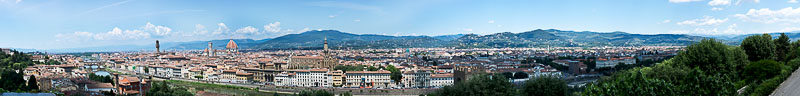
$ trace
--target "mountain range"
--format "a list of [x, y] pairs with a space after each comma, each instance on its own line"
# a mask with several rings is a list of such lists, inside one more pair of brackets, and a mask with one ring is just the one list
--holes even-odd
[[[179, 42], [161, 42], [162, 50], [201, 50], [206, 48], [208, 42], [212, 42], [215, 49], [223, 49], [229, 40], [235, 41], [240, 49], [258, 49], [269, 50], [292, 49], [321, 49], [326, 38], [331, 49], [357, 49], [374, 48], [378, 49], [385, 48], [430, 48], [435, 47], [458, 48], [506, 48], [510, 47], [514, 48], [523, 47], [584, 47], [607, 46], [679, 46], [686, 45], [697, 42], [705, 38], [715, 38], [731, 45], [738, 45], [741, 40], [748, 36], [757, 34], [751, 34], [727, 36], [700, 36], [680, 34], [634, 34], [623, 32], [613, 32], [567, 31], [552, 29], [539, 29], [535, 30], [516, 33], [508, 32], [504, 32], [485, 35], [471, 34], [461, 34], [434, 36], [394, 36], [370, 34], [355, 34], [343, 32], [335, 30], [314, 30], [296, 34], [290, 34], [278, 37], [258, 40], [250, 39], [230, 39], [203, 41]], [[148, 45], [123, 45], [77, 48], [58, 49], [48, 50], [23, 49], [30, 51], [45, 51], [58, 53], [77, 52], [105, 52], [128, 51], [153, 50], [155, 45], [150, 44]], [[800, 33], [795, 32], [793, 33], [785, 33], [793, 40], [800, 38]], [[770, 33], [773, 37], [777, 37], [781, 33]]]

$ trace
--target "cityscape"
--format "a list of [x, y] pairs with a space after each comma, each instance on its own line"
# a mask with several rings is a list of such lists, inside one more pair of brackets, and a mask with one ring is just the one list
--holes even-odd
[[0, 22], [0, 42], [0, 95], [5, 96], [493, 96], [633, 96], [672, 95], [777, 96], [800, 96], [799, 70], [800, 64], [800, 10], [797, 0], [670, 0], [648, 1], [627, 0], [615, 3], [608, 1], [459, 1], [447, 0], [415, 1], [185, 1], [125, 0], [65, 2], [60, 1], [1, 0], [0, 5]]

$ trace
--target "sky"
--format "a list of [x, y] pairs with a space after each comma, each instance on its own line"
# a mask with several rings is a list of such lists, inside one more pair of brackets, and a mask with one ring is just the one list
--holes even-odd
[[759, 33], [788, 32], [800, 30], [800, 3], [796, 0], [360, 0], [348, 1], [344, 0], [330, 1], [294, 0], [142, 0], [0, 0], [0, 48], [54, 49], [122, 45], [135, 45], [150, 44], [157, 40], [164, 42], [176, 42], [247, 38], [256, 40], [276, 37], [288, 34], [296, 34], [310, 30], [325, 30], [329, 29], [358, 34], [372, 34], [402, 36], [415, 35], [488, 34], [503, 32], [523, 32], [538, 29], [552, 29], [582, 31], [609, 32], [618, 31], [640, 34], [682, 34], [705, 35], [729, 35]]

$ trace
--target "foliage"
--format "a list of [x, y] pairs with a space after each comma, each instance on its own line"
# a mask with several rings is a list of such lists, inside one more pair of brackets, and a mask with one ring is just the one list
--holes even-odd
[[747, 56], [745, 52], [738, 48], [728, 46], [713, 39], [705, 39], [698, 43], [690, 45], [686, 47], [685, 51], [680, 52], [676, 57], [662, 62], [651, 67], [639, 67], [618, 72], [610, 78], [605, 78], [594, 84], [589, 84], [582, 95], [596, 96], [594, 95], [627, 96], [654, 95], [696, 95], [700, 96], [717, 95], [722, 95], [727, 96], [732, 95], [736, 95], [738, 87], [732, 82], [739, 81], [738, 74], [747, 64]]
[[113, 81], [113, 77], [109, 76], [111, 75], [107, 76], [103, 76], [97, 75], [93, 73], [90, 73], [88, 76], [90, 80], [101, 82], [106, 83], [112, 83]]
[[526, 82], [522, 90], [522, 95], [533, 96], [566, 96], [568, 87], [566, 81], [562, 80], [555, 76], [540, 76], [527, 81]]
[[771, 60], [759, 60], [761, 61], [754, 62], [749, 65], [745, 66], [745, 70], [743, 75], [747, 76], [747, 78], [744, 78], [749, 82], [757, 82], [762, 80], [763, 79], [767, 79], [779, 74], [781, 71], [783, 66], [781, 63]]
[[183, 88], [171, 88], [168, 83], [167, 81], [163, 81], [159, 82], [152, 82], [151, 88], [146, 93], [147, 96], [193, 96], [193, 94], [192, 93], [187, 91], [187, 89]]
[[335, 94], [329, 92], [324, 90], [314, 90], [308, 91], [310, 90], [306, 90], [299, 92], [300, 93], [296, 96], [334, 96]]
[[27, 83], [28, 90], [33, 90], [31, 91], [35, 90], [39, 90], [39, 86], [38, 86], [36, 77], [33, 75], [32, 74], [29, 78], [29, 79]]
[[790, 44], [789, 38], [785, 33], [781, 33], [781, 34], [778, 38], [773, 41], [775, 46], [775, 52], [776, 60], [779, 61], [784, 62], [788, 61], [787, 56], [788, 53], [791, 48], [793, 48]]
[[[4, 52], [0, 52], [0, 89], [8, 91], [23, 92], [30, 91], [34, 91], [39, 87], [36, 85], [29, 87], [25, 82], [22, 71], [18, 72], [14, 70], [22, 70], [33, 64], [30, 58], [31, 56], [15, 50], [10, 51], [15, 55], [10, 55]], [[36, 79], [31, 79], [34, 80]]]
[[761, 35], [755, 35], [746, 37], [746, 38], [742, 41], [741, 46], [746, 52], [750, 61], [755, 61], [765, 59], [773, 59], [776, 47], [775, 43], [772, 42], [772, 37], [768, 34], [765, 34]]
[[748, 61], [741, 59], [747, 57], [743, 51], [738, 48], [734, 48], [717, 41], [714, 39], [705, 39], [698, 43], [690, 45], [686, 47], [685, 51], [680, 52], [675, 58], [674, 62], [678, 66], [685, 66], [689, 68], [697, 67], [701, 70], [715, 70], [713, 71], [708, 71], [707, 74], [737, 74]]
[[401, 71], [394, 66], [392, 65], [388, 65], [386, 69], [387, 70], [391, 72], [390, 79], [395, 81], [396, 82], [400, 82], [401, 78], [402, 80], [402, 75]]
[[428, 95], [445, 96], [512, 96], [516, 94], [516, 90], [511, 83], [509, 83], [507, 79], [501, 75], [478, 74], [464, 82], [460, 82], [450, 86], [446, 86]]
[[513, 77], [515, 79], [522, 79], [530, 77], [528, 76], [530, 75], [525, 72], [519, 71], [521, 72], [516, 72]]

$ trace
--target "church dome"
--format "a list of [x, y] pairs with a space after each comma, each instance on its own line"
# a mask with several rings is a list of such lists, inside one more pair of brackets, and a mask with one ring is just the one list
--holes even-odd
[[227, 44], [226, 48], [229, 49], [238, 49], [238, 45], [231, 39]]

